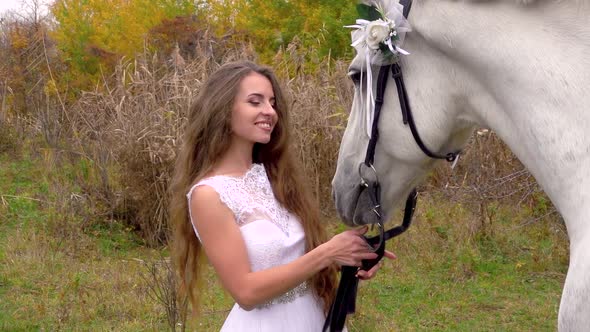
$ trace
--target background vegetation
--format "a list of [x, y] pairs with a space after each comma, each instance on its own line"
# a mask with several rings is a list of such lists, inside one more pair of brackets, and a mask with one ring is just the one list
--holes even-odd
[[[220, 288], [211, 270], [204, 297], [201, 317], [185, 320], [182, 302], [177, 301], [167, 250], [167, 188], [173, 161], [191, 100], [209, 74], [225, 61], [245, 58], [271, 65], [276, 70], [291, 101], [297, 148], [330, 230], [335, 233], [344, 229], [335, 217], [329, 190], [340, 139], [348, 114], [353, 88], [346, 78], [347, 62], [350, 58], [349, 32], [341, 26], [354, 21], [354, 1], [283, 1], [57, 0], [45, 15], [38, 0], [30, 0], [21, 12], [4, 14], [0, 26], [0, 257], [0, 330], [178, 330], [217, 331], [233, 302]], [[463, 330], [555, 330], [560, 291], [567, 267], [567, 239], [563, 222], [528, 172], [492, 132], [477, 130], [466, 154], [453, 171], [441, 164], [420, 189], [420, 201], [412, 229], [390, 245], [400, 258], [385, 265], [376, 280], [362, 284], [357, 314], [349, 319], [350, 331]]]

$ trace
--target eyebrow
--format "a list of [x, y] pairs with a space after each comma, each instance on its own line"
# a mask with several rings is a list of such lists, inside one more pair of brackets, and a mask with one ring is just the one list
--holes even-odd
[[[252, 93], [248, 95], [248, 97], [252, 97], [252, 96], [260, 98], [264, 98], [264, 95], [260, 93]], [[273, 100], [276, 98], [273, 96], [268, 99]]]

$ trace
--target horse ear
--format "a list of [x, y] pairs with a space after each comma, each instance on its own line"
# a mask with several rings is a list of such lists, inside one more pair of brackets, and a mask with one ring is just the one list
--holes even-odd
[[359, 17], [365, 19], [369, 21], [374, 21], [382, 18], [382, 16], [376, 8], [372, 6], [365, 4], [361, 3], [356, 6]]

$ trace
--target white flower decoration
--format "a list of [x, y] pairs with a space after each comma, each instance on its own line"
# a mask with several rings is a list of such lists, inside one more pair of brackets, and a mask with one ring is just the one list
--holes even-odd
[[411, 31], [410, 25], [403, 15], [403, 7], [398, 0], [364, 0], [357, 8], [362, 18], [356, 20], [356, 24], [344, 27], [356, 29], [352, 32], [352, 45], [361, 54], [365, 55], [365, 68], [366, 79], [361, 79], [361, 87], [361, 91], [366, 90], [365, 96], [366, 100], [360, 102], [365, 105], [364, 109], [366, 120], [366, 130], [369, 137], [371, 136], [371, 126], [374, 113], [374, 103], [373, 88], [371, 83], [366, 84], [362, 86], [363, 82], [368, 82], [372, 82], [372, 65], [377, 65], [381, 66], [396, 63], [399, 59], [399, 55], [408, 55], [410, 53], [401, 48], [405, 37], [405, 33]]
[[391, 21], [387, 22], [380, 19], [379, 20], [373, 21], [368, 24], [365, 30], [365, 41], [367, 45], [370, 49], [377, 50], [379, 49], [379, 44], [386, 42], [391, 36], [392, 31], [395, 25], [395, 23]]
[[[357, 29], [352, 34], [352, 46], [358, 50], [360, 48], [367, 48], [368, 53], [375, 53], [371, 57], [371, 63], [378, 65], [390, 64], [397, 61], [398, 54], [407, 55], [410, 53], [401, 48], [401, 44], [403, 44], [405, 33], [411, 31], [409, 24], [403, 14], [403, 7], [397, 0], [371, 0], [363, 2], [363, 6], [371, 8], [381, 16], [381, 18], [370, 21], [364, 18], [356, 20], [356, 24], [344, 27]], [[381, 45], [385, 46], [390, 52], [384, 53]]]

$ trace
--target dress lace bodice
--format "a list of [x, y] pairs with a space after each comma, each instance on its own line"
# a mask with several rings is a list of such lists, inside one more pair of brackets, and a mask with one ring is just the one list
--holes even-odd
[[[240, 228], [248, 254], [252, 271], [257, 271], [288, 263], [303, 255], [305, 251], [304, 231], [297, 217], [291, 213], [276, 200], [263, 164], [254, 164], [243, 176], [238, 177], [226, 176], [215, 176], [203, 179], [191, 188], [187, 195], [190, 204], [191, 196], [194, 189], [199, 186], [206, 185], [212, 187], [218, 194], [220, 199], [233, 213], [237, 224]], [[275, 303], [289, 302], [294, 298], [308, 291], [307, 285], [303, 283], [285, 294], [261, 306], [267, 307]], [[198, 231], [192, 221], [195, 234], [199, 237]]]
[[213, 188], [219, 195], [221, 201], [233, 212], [237, 225], [242, 226], [256, 220], [265, 219], [273, 223], [289, 237], [289, 212], [275, 199], [273, 191], [265, 170], [264, 166], [260, 164], [253, 164], [251, 168], [242, 176], [236, 177], [221, 175], [208, 178], [202, 180], [192, 187], [187, 196], [190, 203], [190, 199], [193, 189], [201, 185], [207, 185]]

